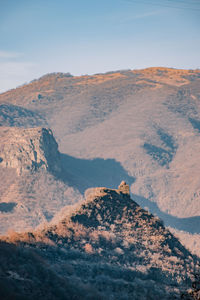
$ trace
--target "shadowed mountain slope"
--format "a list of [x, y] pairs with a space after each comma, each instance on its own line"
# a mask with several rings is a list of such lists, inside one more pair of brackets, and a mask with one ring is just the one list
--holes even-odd
[[3, 104], [1, 105], [0, 106], [0, 126], [12, 127], [13, 126], [22, 127], [26, 128], [27, 127], [35, 127], [47, 125], [45, 121], [39, 113], [40, 112], [35, 112], [24, 108], [22, 107], [10, 104]]
[[[26, 299], [142, 299], [178, 299], [181, 292], [189, 287], [194, 273], [198, 272], [198, 260], [188, 252], [172, 234], [165, 228], [160, 220], [144, 210], [130, 198], [126, 184], [122, 183], [118, 190], [103, 188], [91, 189], [87, 191], [87, 199], [70, 210], [66, 209], [60, 220], [56, 217], [50, 226], [39, 231], [30, 232], [19, 234], [13, 234], [1, 241], [0, 247], [1, 255], [1, 290], [4, 285], [3, 299]], [[20, 265], [16, 258], [20, 256]]]

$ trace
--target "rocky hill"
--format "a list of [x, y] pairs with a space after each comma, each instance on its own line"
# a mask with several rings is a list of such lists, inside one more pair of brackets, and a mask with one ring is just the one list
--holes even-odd
[[177, 233], [183, 236], [185, 231], [187, 233], [183, 239], [192, 250], [191, 239], [187, 238], [191, 234], [199, 234], [200, 222], [200, 191], [199, 170], [200, 158], [198, 154], [200, 149], [200, 70], [181, 70], [165, 68], [149, 68], [144, 70], [122, 71], [94, 75], [75, 77], [60, 73], [50, 74], [21, 87], [7, 92], [0, 95], [0, 106], [1, 124], [8, 126], [35, 127], [44, 125], [51, 128], [58, 143], [61, 154], [62, 167], [70, 171], [71, 184], [78, 189], [82, 195], [87, 188], [100, 185], [114, 187], [124, 178], [130, 185], [132, 196], [138, 203], [163, 219], [165, 224], [177, 229]]
[[4, 127], [0, 127], [0, 137], [1, 141], [0, 148], [0, 179], [1, 183], [0, 190], [1, 199], [0, 206], [0, 234], [4, 233], [10, 229], [21, 230], [25, 230], [28, 228], [34, 227], [52, 218], [62, 207], [75, 202], [82, 197], [79, 192], [69, 185], [69, 182], [61, 180], [63, 174], [61, 163], [61, 159], [57, 144], [50, 129], [42, 128], [38, 127], [34, 128]]
[[165, 228], [160, 220], [144, 210], [130, 198], [128, 187], [124, 181], [117, 190], [104, 188], [88, 189], [86, 200], [77, 205], [63, 214], [61, 220], [54, 220], [51, 225], [41, 230], [19, 234], [14, 233], [1, 240], [0, 271], [0, 286], [2, 299], [144, 299], [179, 299], [181, 294], [190, 286], [195, 274], [198, 270], [198, 260], [188, 252], [172, 234]]

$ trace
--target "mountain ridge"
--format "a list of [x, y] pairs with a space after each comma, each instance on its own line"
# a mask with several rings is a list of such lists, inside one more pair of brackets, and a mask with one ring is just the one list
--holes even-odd
[[82, 77], [89, 78], [97, 76], [107, 75], [123, 73], [131, 73], [131, 72], [136, 74], [139, 72], [153, 73], [157, 72], [161, 74], [167, 72], [174, 72], [179, 73], [183, 75], [186, 75], [193, 74], [194, 76], [199, 73], [199, 69], [186, 69], [182, 68], [182, 69], [177, 68], [163, 67], [147, 67], [149, 68], [138, 69], [130, 70], [132, 69], [123, 70], [109, 71], [100, 73], [80, 75], [73, 75], [68, 72], [54, 72], [43, 75], [37, 79], [34, 79], [27, 83], [25, 83], [17, 87], [1, 93], [0, 94], [1, 95], [8, 93], [11, 91], [25, 87], [28, 85], [33, 84], [39, 81], [51, 78], [51, 77], [60, 78], [80, 78]]

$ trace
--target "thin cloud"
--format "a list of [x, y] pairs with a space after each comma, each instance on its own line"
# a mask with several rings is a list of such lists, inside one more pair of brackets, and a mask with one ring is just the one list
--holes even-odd
[[0, 76], [0, 93], [13, 88], [26, 82], [32, 79], [35, 73], [36, 65], [35, 63], [29, 61], [25, 61], [24, 58], [24, 54], [19, 52], [12, 51], [8, 51], [0, 50], [0, 71], [1, 69]]
[[130, 22], [136, 20], [148, 18], [152, 17], [157, 16], [163, 13], [163, 10], [153, 10], [155, 11], [151, 11], [142, 13], [136, 13], [132, 12], [128, 13], [119, 13], [107, 16], [107, 18], [111, 21], [117, 22], [119, 23], [123, 23]]
[[15, 87], [33, 79], [34, 73], [35, 75], [35, 70], [36, 64], [35, 64], [31, 62], [21, 62], [3, 61], [5, 62], [0, 62], [0, 71], [1, 69], [0, 76], [0, 93], [1, 93], [9, 89], [15, 88]]
[[157, 11], [153, 11], [139, 14], [135, 14], [123, 16], [120, 20], [122, 22], [127, 22], [135, 20], [144, 19], [150, 17], [156, 16], [162, 13], [162, 11], [160, 10], [155, 10]]
[[16, 52], [6, 51], [0, 50], [0, 59], [9, 59], [18, 58], [22, 56], [22, 53]]
[[161, 13], [162, 12], [160, 9], [159, 11], [145, 12], [147, 13], [140, 14], [133, 16], [132, 15], [132, 19], [141, 19], [157, 15]]

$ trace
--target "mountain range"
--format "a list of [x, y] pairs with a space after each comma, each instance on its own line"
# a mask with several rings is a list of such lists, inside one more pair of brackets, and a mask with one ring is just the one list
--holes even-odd
[[77, 299], [149, 299], [199, 299], [200, 287], [200, 184], [199, 180], [200, 120], [200, 70], [182, 70], [163, 68], [149, 68], [142, 70], [125, 70], [103, 74], [77, 76], [61, 73], [48, 74], [29, 83], [0, 95], [0, 287], [1, 299]]
[[[11, 90], [0, 95], [0, 119], [2, 144], [8, 144], [20, 135], [30, 135], [33, 128], [47, 128], [51, 129], [58, 144], [59, 157], [62, 172], [52, 173], [45, 162], [37, 171], [19, 175], [13, 173], [17, 173], [16, 168], [5, 166], [2, 156], [0, 164], [2, 184], [1, 210], [3, 218], [7, 218], [8, 214], [21, 204], [25, 211], [29, 210], [29, 217], [25, 223], [19, 225], [18, 229], [34, 227], [45, 220], [49, 221], [55, 213], [67, 204], [77, 202], [88, 188], [102, 186], [116, 187], [121, 180], [126, 180], [130, 185], [132, 198], [143, 207], [162, 218], [166, 226], [170, 226], [170, 230], [175, 233], [188, 248], [195, 253], [199, 254], [200, 196], [199, 166], [200, 132], [200, 70], [181, 70], [165, 68], [149, 68], [142, 70], [127, 70], [93, 75], [73, 76], [68, 73], [58, 73], [48, 74], [21, 87]], [[37, 212], [32, 219], [31, 215], [33, 206], [37, 206]], [[12, 226], [12, 221], [10, 226], [4, 226], [3, 233]], [[10, 205], [4, 204], [8, 202], [19, 203]], [[54, 207], [48, 210], [41, 206]], [[18, 198], [13, 201], [13, 194]]]

